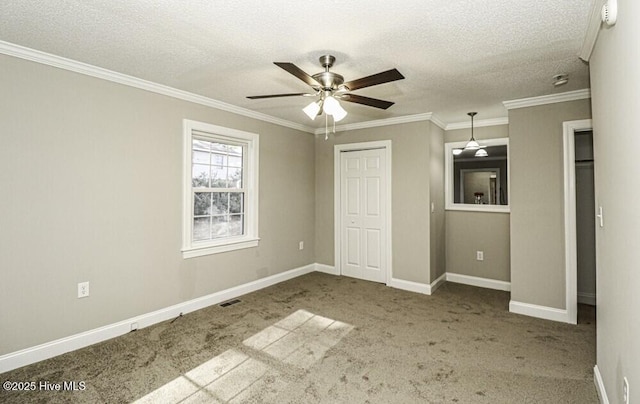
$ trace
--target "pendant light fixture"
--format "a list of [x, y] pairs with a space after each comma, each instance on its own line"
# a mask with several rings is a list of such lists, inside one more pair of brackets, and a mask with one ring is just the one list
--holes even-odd
[[479, 143], [475, 140], [474, 135], [474, 128], [473, 124], [474, 120], [474, 116], [478, 113], [476, 112], [471, 112], [467, 113], [471, 118], [471, 137], [469, 141], [467, 143], [464, 149], [465, 150], [476, 150], [480, 149], [480, 147]]
[[474, 155], [476, 157], [487, 157], [488, 155], [487, 151], [485, 150], [485, 146], [481, 146], [474, 138], [474, 118], [477, 112], [470, 112], [466, 113], [471, 117], [471, 137], [463, 149], [454, 149], [454, 155], [458, 155], [465, 151], [476, 151]]

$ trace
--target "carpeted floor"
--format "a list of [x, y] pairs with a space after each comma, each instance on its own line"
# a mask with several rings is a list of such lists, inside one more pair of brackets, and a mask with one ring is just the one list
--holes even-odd
[[380, 284], [317, 273], [312, 273], [242, 297], [239, 303], [226, 307], [214, 306], [80, 350], [2, 374], [1, 381], [71, 382], [83, 382], [85, 389], [74, 392], [0, 392], [0, 403], [53, 402], [158, 403], [171, 402], [202, 403], [233, 402], [302, 403], [598, 403], [593, 380], [595, 357], [595, 309], [581, 305], [578, 325], [568, 325], [508, 313], [509, 293], [448, 283], [429, 296], [393, 289]]

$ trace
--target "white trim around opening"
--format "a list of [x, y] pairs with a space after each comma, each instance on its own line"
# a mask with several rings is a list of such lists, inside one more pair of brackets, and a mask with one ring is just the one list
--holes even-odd
[[564, 189], [564, 208], [565, 216], [564, 220], [565, 234], [565, 253], [566, 289], [565, 293], [566, 299], [566, 317], [565, 322], [573, 324], [577, 324], [577, 305], [578, 301], [577, 290], [577, 249], [576, 216], [575, 153], [575, 132], [592, 129], [592, 119], [586, 119], [584, 120], [567, 121], [563, 123]]

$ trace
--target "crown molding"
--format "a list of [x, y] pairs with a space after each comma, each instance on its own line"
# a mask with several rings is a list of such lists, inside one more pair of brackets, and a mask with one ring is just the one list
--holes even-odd
[[572, 91], [556, 94], [512, 100], [507, 101], [503, 101], [503, 105], [508, 109], [506, 110], [556, 103], [578, 100], [591, 98], [590, 89], [583, 89], [581, 90]]
[[315, 129], [310, 127], [243, 108], [210, 98], [138, 78], [77, 61], [3, 41], [0, 41], [0, 54], [11, 56], [70, 71], [132, 87], [186, 101], [270, 123], [314, 134]]
[[[15, 57], [93, 77], [198, 104], [258, 120], [294, 129], [313, 134], [324, 134], [324, 128], [315, 128], [257, 112], [193, 93], [138, 78], [70, 59], [25, 47], [0, 40], [0, 54]], [[447, 124], [431, 113], [431, 112], [336, 126], [336, 131], [346, 131], [422, 121], [430, 121], [445, 131], [470, 127], [470, 123], [464, 122]], [[561, 102], [590, 98], [590, 89], [585, 89], [565, 93], [507, 101], [502, 102], [507, 109], [512, 109]], [[491, 126], [508, 124], [508, 118], [496, 118], [474, 122], [474, 127]], [[602, 0], [595, 0], [596, 4]]]
[[[504, 125], [508, 125], [509, 122], [508, 117], [502, 117], [500, 118], [496, 118], [481, 120], [474, 121], [474, 128], [481, 127], [495, 126]], [[467, 129], [471, 127], [470, 121], [464, 121], [466, 122], [451, 123], [446, 125], [445, 130]]]
[[446, 126], [448, 125], [434, 114], [433, 113], [430, 120], [437, 126], [444, 130], [446, 130]]
[[592, 53], [602, 24], [601, 14], [601, 10], [605, 0], [593, 0], [590, 13], [589, 20], [585, 34], [582, 46], [578, 54], [581, 59], [586, 62], [589, 62]]
[[[346, 131], [369, 128], [415, 122], [432, 120], [433, 113], [428, 113], [416, 114], [390, 118], [355, 123], [336, 126], [335, 131]], [[325, 128], [317, 128], [314, 133], [317, 135], [325, 133]]]

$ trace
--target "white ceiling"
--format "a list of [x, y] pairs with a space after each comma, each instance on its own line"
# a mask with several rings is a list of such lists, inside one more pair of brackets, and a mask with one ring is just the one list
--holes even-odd
[[[342, 103], [349, 114], [340, 124], [347, 124], [431, 112], [445, 123], [467, 121], [467, 111], [478, 111], [477, 120], [507, 117], [503, 101], [589, 88], [588, 66], [578, 58], [587, 27], [592, 0], [404, 0], [395, 2], [375, 0], [224, 0], [193, 1], [173, 0], [5, 0], [0, 3], [0, 40], [79, 61], [200, 95], [310, 127], [324, 126], [324, 119], [309, 120], [301, 110], [310, 100], [302, 97], [249, 100], [245, 96], [308, 91], [308, 86], [271, 62], [292, 62], [311, 75], [323, 70], [317, 59], [328, 52], [337, 58], [332, 71], [339, 73], [348, 81], [396, 67], [405, 76], [404, 80], [356, 90], [355, 94], [396, 102], [387, 111], [351, 103]], [[557, 88], [552, 85], [552, 75], [568, 72], [570, 83]]]

